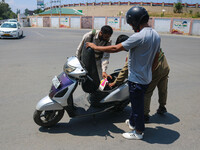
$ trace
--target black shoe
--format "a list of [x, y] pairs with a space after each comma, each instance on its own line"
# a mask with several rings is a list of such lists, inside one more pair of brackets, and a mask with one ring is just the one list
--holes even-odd
[[148, 115], [144, 115], [144, 121], [145, 123], [149, 123], [150, 116]]
[[167, 112], [167, 108], [166, 110], [165, 106], [159, 106], [159, 108], [157, 110], [157, 114], [163, 115], [163, 114]]

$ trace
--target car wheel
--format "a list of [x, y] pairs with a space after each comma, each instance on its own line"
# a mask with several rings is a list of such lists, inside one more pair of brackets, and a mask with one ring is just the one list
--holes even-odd
[[21, 38], [20, 37], [19, 34], [18, 32], [17, 39]]
[[22, 30], [21, 39], [23, 36], [23, 32]]

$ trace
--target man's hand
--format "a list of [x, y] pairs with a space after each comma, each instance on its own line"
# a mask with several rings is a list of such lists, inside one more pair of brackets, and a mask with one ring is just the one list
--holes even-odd
[[112, 76], [107, 74], [108, 73], [104, 72], [103, 71], [102, 76], [104, 79], [110, 77], [108, 78], [112, 79]]
[[95, 49], [96, 45], [95, 44], [90, 42], [86, 42], [86, 48], [91, 47], [93, 49]]
[[115, 85], [114, 81], [113, 83], [109, 83], [109, 87], [111, 87], [115, 86]]

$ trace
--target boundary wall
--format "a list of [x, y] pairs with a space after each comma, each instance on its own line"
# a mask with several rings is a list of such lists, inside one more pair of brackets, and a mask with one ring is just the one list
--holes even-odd
[[[59, 16], [54, 16], [50, 17], [44, 16], [46, 17], [40, 16], [33, 16], [28, 18], [30, 18], [30, 26], [33, 27], [45, 27], [58, 28], [85, 29], [91, 29], [96, 28], [94, 29], [99, 29], [104, 25], [109, 25], [114, 29], [112, 30], [125, 31], [130, 31], [133, 29], [126, 23], [125, 18], [126, 17], [118, 17], [98, 16]], [[184, 18], [186, 19], [180, 18], [160, 18], [154, 17], [149, 19], [149, 25], [153, 28], [158, 32], [163, 33], [179, 34], [188, 35], [196, 35], [200, 36], [200, 19], [194, 19], [188, 18], [190, 19]]]
[[[107, 16], [109, 13], [109, 16], [123, 16], [129, 8], [133, 7], [134, 6], [141, 6], [146, 8], [149, 13], [158, 13], [162, 14], [164, 9], [165, 11], [165, 13], [174, 13], [174, 8], [176, 3], [167, 3], [163, 2], [161, 3], [145, 2], [122, 2], [118, 1], [120, 2], [106, 2], [94, 3], [96, 2], [90, 3], [76, 3], [64, 5], [61, 5], [61, 7], [79, 10], [81, 10], [84, 15], [87, 16]], [[199, 3], [193, 4], [182, 3], [183, 9], [182, 8], [183, 13], [191, 13], [196, 14], [194, 13], [200, 12], [200, 5]], [[52, 8], [59, 8], [59, 6], [55, 6]], [[51, 9], [50, 8], [50, 7], [45, 8], [45, 10]]]

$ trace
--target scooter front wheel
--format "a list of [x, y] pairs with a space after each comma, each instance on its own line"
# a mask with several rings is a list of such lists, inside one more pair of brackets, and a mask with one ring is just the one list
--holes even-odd
[[41, 111], [35, 110], [33, 117], [34, 120], [37, 125], [44, 127], [50, 127], [56, 125], [62, 118], [64, 114], [64, 110], [55, 110], [45, 111]]

